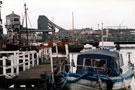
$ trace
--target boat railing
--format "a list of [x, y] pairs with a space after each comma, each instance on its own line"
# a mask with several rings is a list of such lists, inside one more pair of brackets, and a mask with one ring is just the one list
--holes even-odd
[[45, 61], [43, 60], [48, 60], [50, 55], [49, 48], [46, 48], [39, 50], [38, 54], [37, 52], [39, 58], [40, 58], [42, 63]]

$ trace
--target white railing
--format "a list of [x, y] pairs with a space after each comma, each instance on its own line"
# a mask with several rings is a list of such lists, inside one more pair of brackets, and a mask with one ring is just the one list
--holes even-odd
[[47, 48], [39, 50], [38, 56], [41, 60], [41, 62], [43, 62], [48, 59], [49, 59], [50, 55], [49, 48]]
[[6, 56], [4, 56], [1, 58], [0, 59], [0, 67], [2, 71], [0, 74], [0, 76], [4, 75], [5, 76], [12, 76], [19, 75], [20, 70], [19, 70], [21, 66], [22, 68], [22, 70], [25, 71], [26, 69], [30, 69], [30, 68], [35, 66], [38, 65], [39, 65], [39, 58], [40, 58], [46, 55], [50, 55], [47, 53], [49, 53], [49, 49], [47, 48], [42, 50], [41, 49], [38, 53], [35, 51], [0, 51], [1, 56], [3, 54], [8, 54], [6, 58]]

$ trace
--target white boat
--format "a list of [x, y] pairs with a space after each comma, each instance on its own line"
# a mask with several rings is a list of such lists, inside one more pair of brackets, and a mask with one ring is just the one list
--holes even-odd
[[85, 44], [87, 45], [84, 45], [84, 48], [79, 52], [84, 52], [94, 49], [95, 49], [97, 48], [89, 44]]
[[115, 46], [114, 42], [99, 42], [99, 47], [102, 48], [112, 50], [116, 50], [116, 44]]

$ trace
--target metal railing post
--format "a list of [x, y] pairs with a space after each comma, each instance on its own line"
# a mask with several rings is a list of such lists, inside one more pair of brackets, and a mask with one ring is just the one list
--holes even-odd
[[16, 74], [19, 75], [19, 51], [17, 51], [16, 54]]
[[28, 54], [28, 69], [30, 69], [30, 52], [26, 53]]
[[36, 53], [37, 57], [36, 60], [37, 58], [37, 65], [39, 65], [39, 53]]
[[6, 73], [6, 57], [4, 57], [2, 58], [3, 64], [3, 75], [6, 75], [7, 71]]
[[16, 69], [16, 75], [17, 73], [17, 61], [16, 52], [14, 52], [13, 59], [14, 68]]
[[65, 45], [66, 57], [68, 60], [69, 56], [69, 52], [68, 45], [66, 43]]
[[51, 64], [51, 69], [52, 77], [52, 81], [54, 81], [54, 74], [53, 65], [53, 61], [52, 52], [52, 48], [49, 49], [50, 54]]
[[27, 70], [26, 69], [26, 64], [25, 66], [26, 63], [25, 52], [23, 52], [23, 71]]
[[32, 52], [32, 65], [34, 68], [35, 62], [34, 55], [35, 53], [36, 52]]
[[14, 56], [11, 56], [11, 73], [13, 76], [14, 72], [14, 62], [13, 59], [14, 61]]

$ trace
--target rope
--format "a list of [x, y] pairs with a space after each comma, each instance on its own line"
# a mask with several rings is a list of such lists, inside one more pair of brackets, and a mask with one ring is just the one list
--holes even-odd
[[85, 72], [83, 75], [76, 79], [72, 80], [69, 80], [66, 82], [70, 83], [74, 83], [78, 81], [84, 77], [89, 73]]
[[51, 82], [55, 90], [59, 90], [63, 89], [67, 82], [68, 83], [74, 83], [78, 81], [88, 74], [88, 73], [85, 72], [85, 73], [76, 79], [72, 80], [68, 80], [69, 74], [69, 73], [62, 72], [58, 75], [61, 75], [61, 77], [63, 80], [59, 82], [53, 82], [55, 83]]

